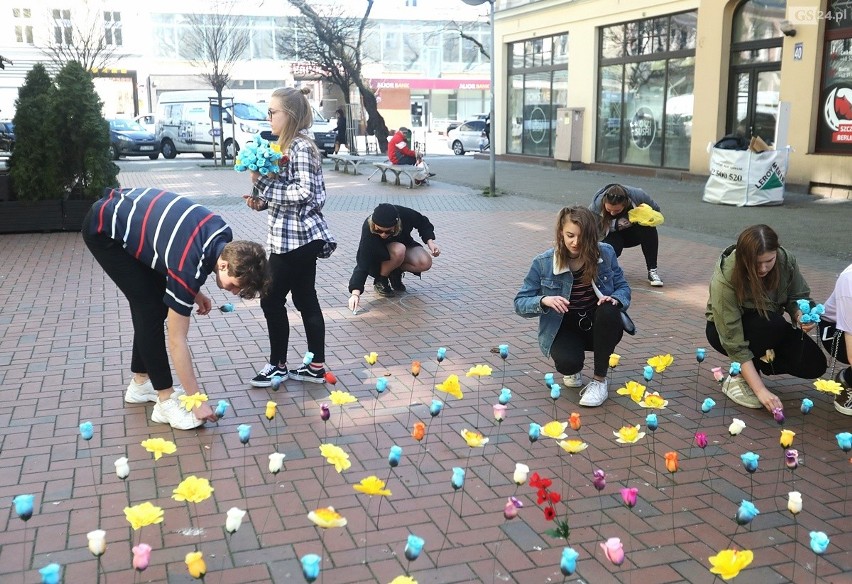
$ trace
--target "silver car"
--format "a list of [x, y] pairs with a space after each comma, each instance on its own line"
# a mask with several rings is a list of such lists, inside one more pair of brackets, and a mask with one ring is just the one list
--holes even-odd
[[487, 140], [484, 134], [484, 130], [487, 123], [483, 120], [471, 120], [464, 123], [460, 126], [452, 130], [448, 134], [448, 145], [456, 155], [463, 155], [467, 151], [479, 151], [487, 144]]

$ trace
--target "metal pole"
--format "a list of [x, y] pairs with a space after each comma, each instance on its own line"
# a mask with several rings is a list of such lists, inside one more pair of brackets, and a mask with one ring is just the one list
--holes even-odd
[[490, 0], [490, 111], [489, 118], [490, 128], [489, 137], [490, 187], [489, 196], [496, 196], [496, 172], [495, 141], [494, 139], [496, 126], [495, 121], [495, 54], [494, 13], [496, 0]]

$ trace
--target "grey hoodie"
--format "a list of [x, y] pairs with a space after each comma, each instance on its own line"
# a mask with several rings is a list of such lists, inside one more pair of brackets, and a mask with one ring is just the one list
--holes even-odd
[[618, 216], [612, 217], [605, 211], [604, 204], [604, 194], [609, 188], [618, 183], [613, 183], [605, 186], [596, 193], [589, 207], [591, 211], [602, 218], [606, 215], [609, 220], [601, 230], [600, 239], [605, 238], [611, 231], [615, 231], [617, 221], [622, 218], [627, 218], [629, 210], [638, 206], [643, 203], [646, 204], [656, 211], [660, 212], [661, 210], [658, 204], [642, 189], [626, 185], [621, 185], [627, 194], [629, 200], [624, 209]]

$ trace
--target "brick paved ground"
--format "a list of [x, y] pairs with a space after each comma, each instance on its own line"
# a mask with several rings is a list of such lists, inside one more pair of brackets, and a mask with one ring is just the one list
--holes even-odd
[[[806, 383], [786, 377], [773, 378], [770, 386], [781, 393], [801, 457], [796, 474], [784, 470], [779, 426], [766, 414], [727, 404], [708, 370], [728, 363], [710, 349], [706, 363], [697, 368], [693, 350], [702, 345], [707, 281], [722, 241], [662, 227], [662, 290], [648, 287], [639, 250], [627, 250], [621, 260], [635, 297], [631, 313], [640, 330], [617, 347], [623, 361], [613, 374], [610, 402], [598, 409], [580, 409], [570, 389], [554, 405], [541, 379], [553, 367], [537, 350], [534, 321], [515, 317], [511, 302], [534, 254], [549, 246], [556, 205], [517, 197], [483, 198], [464, 188], [439, 184], [410, 191], [327, 170], [329, 224], [341, 244], [333, 257], [320, 263], [318, 286], [326, 317], [328, 358], [342, 389], [357, 395], [359, 403], [333, 409], [327, 425], [320, 420], [319, 403], [328, 399], [326, 387], [290, 381], [279, 391], [250, 389], [247, 384], [268, 353], [264, 320], [257, 301], [239, 302], [208, 286], [215, 303], [234, 302], [237, 311], [194, 318], [190, 339], [201, 384], [213, 400], [227, 399], [233, 407], [220, 422], [189, 433], [150, 423], [150, 407], [123, 404], [131, 331], [124, 302], [87, 253], [77, 233], [2, 236], [0, 252], [6, 301], [0, 308], [0, 394], [3, 398], [0, 494], [9, 511], [0, 515], [0, 582], [39, 582], [38, 568], [55, 561], [63, 566], [65, 583], [95, 583], [98, 565], [86, 548], [86, 532], [106, 529], [109, 547], [101, 562], [101, 582], [189, 582], [183, 556], [197, 547], [206, 555], [209, 583], [302, 582], [298, 558], [309, 553], [323, 554], [323, 583], [388, 582], [408, 569], [418, 582], [656, 582], [713, 583], [707, 558], [723, 548], [752, 549], [756, 558], [739, 579], [748, 582], [850, 582], [850, 459], [835, 444], [835, 433], [850, 430], [850, 419], [835, 412], [828, 396], [818, 395]], [[408, 294], [384, 300], [367, 291], [357, 317], [346, 310], [347, 286], [363, 217], [381, 200], [417, 207], [434, 221], [443, 254], [421, 280], [407, 278]], [[123, 185], [158, 186], [191, 194], [230, 220], [238, 237], [265, 240], [265, 219], [239, 203], [246, 178], [229, 171], [198, 170], [191, 173], [122, 173]], [[656, 433], [632, 447], [616, 444], [612, 432], [624, 423], [644, 425], [645, 412], [612, 391], [629, 379], [639, 379], [646, 358], [671, 352], [675, 363], [650, 385], [670, 400]], [[543, 534], [549, 528], [532, 488], [511, 482], [516, 461], [550, 478], [565, 500], [556, 509], [571, 525], [570, 543]], [[561, 454], [553, 439], [527, 440], [529, 422], [566, 421], [572, 410], [582, 413], [580, 436], [590, 447], [580, 455]], [[170, 498], [174, 486], [192, 473], [212, 480], [213, 497], [191, 507]], [[434, 382], [452, 373], [461, 376], [465, 399], [448, 398], [443, 414], [432, 420], [428, 413]], [[166, 509], [164, 523], [131, 532], [122, 509], [148, 500]], [[310, 509], [332, 504], [350, 523], [321, 535], [306, 516]], [[825, 300], [837, 272], [821, 263], [802, 262], [816, 299]], [[349, 452], [353, 467], [339, 475], [319, 457], [319, 444], [328, 440]], [[394, 495], [381, 502], [356, 493], [351, 486], [372, 473], [386, 480]], [[139, 576], [130, 569], [130, 547], [141, 540], [154, 547], [151, 566]], [[155, 462], [139, 443], [150, 436], [174, 440], [178, 451]], [[618, 568], [607, 562], [598, 544], [611, 536], [622, 539], [628, 560]], [[35, 516], [25, 525], [13, 512], [10, 499], [22, 493], [35, 494]], [[496, 427], [489, 412], [503, 385], [513, 392], [506, 421]], [[568, 543], [580, 553], [576, 575], [565, 580], [559, 571], [560, 553]], [[752, 500], [761, 512], [749, 527], [738, 527], [732, 517], [742, 499]], [[825, 531], [832, 540], [827, 553], [817, 561], [807, 542], [811, 530]], [[291, 364], [306, 350], [301, 322], [292, 310]], [[427, 540], [421, 558], [409, 563], [402, 554], [409, 531]], [[484, 449], [468, 449], [458, 432], [477, 426], [491, 439]], [[239, 532], [224, 533], [225, 511], [234, 505], [249, 511]], [[805, 508], [796, 521], [786, 510], [787, 491], [801, 490]], [[508, 496], [517, 494], [525, 504], [517, 519], [506, 521], [501, 512]], [[748, 450], [761, 454], [759, 470], [751, 477], [743, 470], [739, 455]], [[630, 510], [621, 503], [618, 490], [626, 484], [639, 488], [639, 503]], [[113, 461], [128, 455], [132, 470], [126, 484], [115, 478]], [[287, 455], [282, 473], [268, 473], [267, 456], [277, 448]], [[425, 446], [410, 438], [411, 425], [419, 418], [429, 423]], [[494, 374], [478, 382], [464, 374], [480, 362], [494, 367]], [[455, 493], [449, 481], [455, 465], [468, 469], [464, 489]], [[664, 471], [663, 453], [678, 451], [681, 470], [673, 476]], [[590, 482], [594, 467], [607, 471], [607, 488], [599, 495]], [[386, 458], [392, 443], [403, 447], [403, 463], [391, 471]], [[731, 438], [726, 429], [734, 414], [748, 424], [743, 434]], [[78, 423], [93, 421], [96, 435], [88, 444], [79, 437]], [[282, 414], [273, 425], [264, 418], [265, 403], [272, 398]], [[702, 417], [696, 397], [716, 397], [717, 407]], [[236, 436], [239, 424], [252, 424], [252, 440], [244, 447]], [[700, 428], [711, 439], [705, 453], [694, 446], [693, 434]], [[387, 375], [390, 389], [377, 399], [375, 379]], [[416, 381], [408, 372], [411, 360], [422, 360], [423, 372]], [[797, 408], [805, 395], [816, 403], [807, 418]], [[511, 352], [505, 363], [489, 349], [507, 343]], [[362, 355], [377, 351], [379, 363], [368, 369]], [[439, 366], [434, 356], [438, 347], [447, 347], [447, 359]]]

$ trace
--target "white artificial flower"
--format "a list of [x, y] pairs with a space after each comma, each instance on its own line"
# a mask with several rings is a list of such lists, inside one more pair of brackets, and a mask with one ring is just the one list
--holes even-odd
[[121, 457], [115, 461], [116, 474], [119, 478], [123, 480], [128, 477], [130, 472], [130, 468], [126, 457]]
[[277, 474], [282, 469], [283, 461], [285, 457], [284, 453], [275, 452], [269, 455], [269, 471], [274, 474]]
[[516, 463], [514, 472], [513, 477], [514, 482], [518, 485], [523, 485], [527, 480], [528, 474], [530, 469], [527, 465], [520, 463]]
[[240, 509], [236, 507], [233, 507], [227, 511], [227, 515], [225, 529], [230, 533], [234, 533], [240, 528], [243, 517], [246, 515], [246, 511]]
[[729, 432], [731, 436], [735, 436], [741, 433], [744, 428], [745, 430], [746, 424], [741, 420], [733, 417], [733, 420], [729, 427]]
[[794, 491], [788, 492], [788, 502], [787, 507], [790, 512], [795, 515], [801, 512], [803, 504], [802, 500], [802, 496], [800, 492]]
[[106, 538], [105, 540], [106, 532], [103, 530], [95, 530], [87, 533], [88, 543], [88, 548], [93, 555], [97, 557], [101, 556], [106, 550]]

